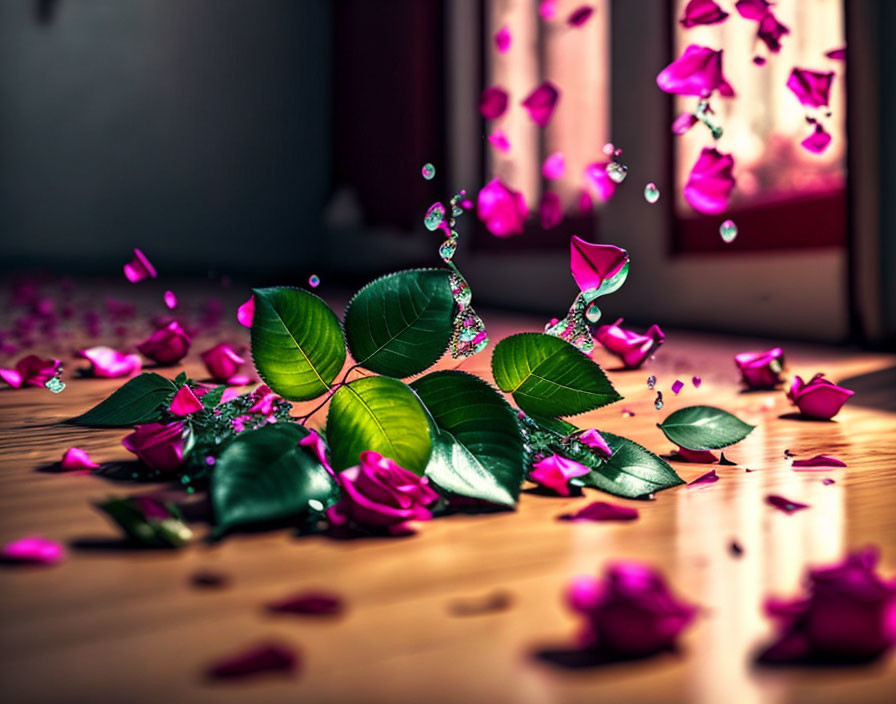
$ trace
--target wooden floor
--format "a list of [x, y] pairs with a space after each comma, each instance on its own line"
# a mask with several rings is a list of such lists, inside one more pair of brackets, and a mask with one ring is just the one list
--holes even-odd
[[[834, 422], [809, 422], [780, 417], [791, 410], [782, 392], [739, 393], [732, 355], [763, 342], [673, 332], [647, 370], [610, 373], [625, 401], [577, 420], [631, 438], [662, 454], [671, 447], [654, 424], [676, 408], [697, 403], [719, 405], [758, 425], [750, 437], [726, 453], [739, 466], [717, 468], [722, 480], [703, 489], [680, 487], [658, 494], [654, 503], [637, 502], [642, 517], [631, 524], [573, 524], [554, 519], [605, 494], [566, 499], [525, 494], [515, 514], [458, 516], [426, 523], [415, 538], [336, 542], [323, 537], [297, 538], [287, 532], [232, 537], [219, 545], [197, 544], [179, 552], [136, 552], [113, 548], [116, 531], [89, 504], [106, 495], [148, 491], [153, 487], [42, 471], [72, 445], [87, 449], [101, 463], [130, 459], [119, 443], [124, 431], [85, 430], [59, 424], [108, 395], [121, 382], [73, 379], [58, 397], [42, 389], [0, 392], [0, 542], [35, 533], [68, 543], [70, 559], [54, 569], [0, 568], [0, 698], [5, 702], [166, 703], [329, 702], [397, 704], [583, 702], [696, 702], [702, 704], [893, 702], [896, 689], [896, 657], [876, 666], [830, 670], [763, 670], [751, 665], [751, 654], [770, 632], [759, 606], [767, 594], [792, 595], [806, 567], [839, 559], [846, 550], [871, 543], [880, 546], [884, 574], [896, 574], [896, 357], [786, 344], [789, 372], [809, 376], [819, 370], [859, 391]], [[566, 670], [536, 657], [540, 651], [571, 646], [576, 623], [562, 602], [563, 587], [574, 574], [593, 574], [618, 557], [646, 561], [664, 570], [675, 592], [704, 607], [698, 622], [685, 634], [682, 654], [595, 669]], [[294, 678], [270, 677], [239, 683], [212, 683], [201, 676], [207, 663], [253, 643], [273, 638], [293, 645], [302, 653], [302, 669]], [[333, 590], [346, 597], [348, 612], [336, 622], [269, 616], [262, 604], [304, 588]], [[799, 473], [787, 467], [785, 448], [799, 455], [834, 454], [848, 462], [848, 469]], [[497, 591], [509, 594], [509, 608], [477, 615], [457, 615], [457, 601], [486, 599]], [[539, 330], [539, 319], [489, 315], [493, 340], [520, 330]], [[230, 575], [230, 588], [204, 591], [191, 585], [191, 576], [202, 568]], [[762, 504], [768, 492], [811, 504], [811, 509], [788, 516]], [[663, 411], [653, 409], [654, 394], [644, 383], [654, 373], [667, 401]], [[488, 376], [489, 352], [460, 366]], [[688, 481], [708, 470], [703, 465], [674, 464]], [[728, 554], [729, 540], [737, 538], [746, 552], [738, 559]], [[677, 398], [668, 389], [677, 377], [688, 383]], [[190, 355], [186, 371], [201, 377], [196, 355]], [[597, 359], [610, 371], [617, 365], [598, 352]], [[689, 383], [695, 373], [704, 379], [698, 390]]]

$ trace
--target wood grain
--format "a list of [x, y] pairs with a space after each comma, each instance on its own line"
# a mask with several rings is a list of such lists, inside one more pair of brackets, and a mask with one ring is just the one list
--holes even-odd
[[[784, 417], [791, 410], [783, 392], [740, 393], [732, 354], [766, 342], [673, 332], [646, 370], [623, 372], [600, 351], [596, 355], [625, 400], [575, 420], [628, 437], [659, 453], [672, 449], [655, 425], [672, 410], [697, 403], [719, 405], [758, 427], [745, 441], [725, 452], [738, 466], [717, 468], [722, 480], [702, 489], [677, 488], [659, 493], [654, 502], [622, 502], [639, 507], [642, 517], [630, 524], [572, 524], [555, 518], [605, 495], [595, 492], [567, 499], [524, 494], [517, 512], [485, 516], [456, 516], [424, 524], [416, 537], [339, 542], [322, 537], [298, 538], [286, 531], [237, 536], [215, 546], [200, 542], [180, 552], [131, 551], [115, 547], [116, 532], [90, 503], [107, 495], [147, 492], [156, 486], [48, 471], [68, 446], [80, 446], [103, 464], [131, 461], [119, 442], [125, 431], [81, 429], [60, 424], [110, 394], [121, 382], [73, 378], [58, 397], [41, 389], [0, 391], [0, 541], [37, 533], [69, 544], [69, 560], [54, 569], [0, 568], [0, 691], [7, 702], [350, 702], [354, 703], [545, 702], [858, 703], [894, 701], [896, 662], [843, 670], [761, 670], [751, 665], [751, 654], [770, 632], [760, 606], [766, 594], [792, 595], [806, 567], [835, 560], [850, 548], [879, 544], [884, 575], [896, 572], [894, 356], [787, 344], [789, 372], [809, 376], [819, 370], [859, 391], [834, 422], [807, 422]], [[619, 558], [643, 560], [662, 568], [676, 592], [705, 608], [696, 625], [685, 634], [682, 654], [597, 669], [564, 669], [535, 656], [542, 650], [570, 647], [577, 625], [561, 600], [565, 584], [576, 574], [591, 574]], [[213, 684], [202, 677], [208, 662], [268, 638], [291, 644], [301, 652], [302, 668], [294, 678], [267, 677], [236, 684]], [[306, 588], [333, 590], [346, 597], [348, 612], [335, 622], [267, 615], [263, 603]], [[846, 460], [848, 468], [814, 472], [793, 472], [784, 456], [785, 448], [801, 456], [829, 453]], [[542, 320], [486, 314], [493, 341], [519, 330], [539, 330]], [[787, 516], [762, 504], [768, 492], [811, 504], [811, 509]], [[197, 570], [215, 570], [230, 576], [227, 589], [197, 589], [190, 580]], [[497, 592], [503, 609], [459, 616], [458, 601], [487, 601]], [[488, 352], [459, 366], [490, 379]], [[667, 403], [659, 413], [644, 379], [654, 373]], [[673, 464], [689, 481], [707, 470], [703, 465]], [[737, 539], [746, 551], [738, 560], [728, 553], [729, 540]], [[201, 378], [197, 354], [190, 354], [185, 370]], [[668, 388], [679, 377], [686, 385], [677, 398]], [[704, 380], [699, 390], [689, 382], [695, 374]]]

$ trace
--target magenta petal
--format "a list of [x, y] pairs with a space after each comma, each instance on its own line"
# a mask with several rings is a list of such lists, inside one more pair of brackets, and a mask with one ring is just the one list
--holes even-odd
[[594, 12], [594, 8], [590, 6], [581, 6], [571, 13], [567, 20], [567, 25], [574, 27], [579, 27], [585, 24], [590, 18]]
[[203, 406], [190, 387], [185, 384], [176, 393], [169, 407], [169, 411], [176, 416], [183, 417], [202, 410]]
[[751, 390], [770, 389], [774, 388], [782, 382], [781, 375], [784, 363], [783, 351], [779, 346], [765, 351], [757, 352], [743, 352], [735, 355], [734, 361], [741, 374], [743, 383]]
[[713, 91], [718, 90], [722, 96], [733, 97], [734, 91], [722, 74], [722, 51], [693, 44], [687, 47], [682, 55], [661, 71], [657, 76], [656, 81], [659, 88], [665, 92], [680, 95], [693, 95], [707, 98]]
[[148, 339], [137, 345], [139, 352], [158, 364], [167, 365], [173, 364], [181, 360], [188, 353], [191, 343], [191, 338], [175, 319], [152, 334]]
[[719, 23], [725, 20], [729, 15], [725, 12], [712, 0], [690, 0], [684, 10], [684, 14], [679, 21], [684, 28], [690, 28], [699, 25], [709, 25]]
[[237, 312], [237, 319], [239, 323], [245, 327], [251, 328], [253, 321], [255, 308], [254, 293], [247, 301], [238, 307]]
[[592, 198], [587, 190], [583, 189], [580, 193], [577, 206], [580, 214], [585, 215], [591, 215], [594, 207]]
[[793, 68], [786, 84], [803, 106], [817, 108], [828, 106], [830, 89], [835, 75], [833, 72], [818, 72], [805, 69]]
[[693, 450], [681, 447], [678, 447], [675, 453], [675, 459], [682, 461], [693, 463], [708, 464], [715, 464], [719, 458], [715, 456], [713, 452], [709, 450]]
[[825, 379], [823, 375], [818, 374], [805, 384], [800, 376], [795, 377], [793, 383], [787, 393], [788, 398], [797, 406], [802, 414], [808, 417], [823, 420], [829, 419], [836, 415], [844, 404], [854, 393], [853, 391], [839, 386]]
[[555, 454], [544, 458], [533, 464], [533, 468], [529, 473], [529, 479], [560, 495], [569, 496], [570, 492], [568, 484], [570, 479], [588, 474], [591, 470], [588, 466]]
[[717, 214], [722, 212], [727, 208], [730, 195], [735, 185], [733, 174], [734, 159], [730, 154], [722, 154], [714, 148], [704, 148], [692, 169], [684, 189], [684, 197], [695, 211], [706, 214]]
[[698, 122], [698, 118], [692, 113], [682, 113], [673, 121], [671, 129], [673, 133], [680, 136], [687, 132]]
[[622, 319], [618, 319], [614, 324], [599, 326], [594, 334], [594, 339], [610, 352], [620, 358], [626, 367], [631, 369], [640, 367], [656, 350], [664, 341], [665, 337], [663, 331], [656, 325], [652, 325], [643, 335], [621, 327]]
[[495, 34], [494, 38], [495, 46], [500, 53], [505, 53], [510, 47], [512, 39], [509, 28], [505, 25]]
[[298, 442], [299, 446], [308, 448], [318, 460], [327, 470], [330, 474], [336, 476], [327, 457], [326, 446], [320, 435], [317, 431], [312, 430]]
[[124, 265], [123, 269], [126, 277], [132, 284], [148, 278], [157, 278], [157, 273], [154, 267], [142, 251], [135, 248], [133, 251], [134, 255], [134, 259], [130, 262]]
[[603, 436], [595, 429], [592, 428], [586, 430], [578, 435], [577, 438], [581, 443], [603, 455], [606, 458], [611, 457], [613, 453], [612, 449]]
[[808, 459], [798, 460], [794, 460], [791, 466], [795, 468], [833, 467], [847, 467], [846, 463], [836, 457], [829, 455], [820, 454]]
[[325, 616], [335, 616], [344, 612], [344, 604], [341, 598], [333, 594], [310, 592], [304, 592], [273, 602], [266, 604], [267, 610], [276, 613], [284, 613], [300, 615]]
[[477, 215], [491, 233], [499, 237], [505, 237], [523, 233], [524, 222], [528, 216], [528, 208], [522, 194], [509, 188], [498, 179], [494, 179], [480, 190], [477, 201]]
[[549, 81], [545, 81], [537, 87], [522, 101], [522, 105], [526, 108], [532, 120], [541, 127], [545, 127], [549, 122], [560, 96], [559, 90], [554, 84]]
[[509, 99], [508, 93], [503, 89], [499, 87], [489, 87], [484, 90], [480, 96], [479, 105], [480, 114], [486, 119], [496, 119], [505, 113], [507, 108]]
[[509, 151], [511, 147], [511, 145], [502, 129], [497, 129], [488, 136], [489, 142], [498, 150], [505, 153]]
[[573, 235], [570, 241], [570, 269], [573, 277], [581, 291], [598, 290], [604, 282], [619, 274], [629, 260], [629, 256], [626, 250], [613, 245], [609, 245], [589, 243], [577, 236]]
[[739, 0], [735, 3], [735, 7], [739, 14], [746, 19], [757, 21], [761, 20], [769, 10], [770, 4], [767, 0]]
[[846, 61], [846, 47], [832, 50], [825, 53], [825, 57], [835, 60]]
[[171, 290], [166, 290], [163, 296], [164, 302], [167, 308], [172, 309], [172, 310], [177, 307], [178, 301], [176, 296]]
[[598, 198], [602, 201], [606, 201], [612, 198], [615, 192], [617, 184], [611, 180], [606, 171], [606, 167], [610, 162], [595, 162], [585, 167], [585, 175], [588, 182], [593, 188]]
[[684, 386], [683, 382], [679, 380], [676, 380], [671, 387], [673, 394], [677, 395], [681, 390]]
[[23, 381], [21, 374], [14, 369], [0, 369], [0, 378], [12, 388], [21, 388]]
[[125, 354], [109, 347], [99, 346], [90, 348], [79, 350], [76, 356], [86, 359], [91, 363], [90, 373], [93, 377], [102, 378], [116, 378], [130, 376], [139, 372], [142, 367], [142, 360], [138, 354]]
[[545, 191], [539, 205], [539, 215], [542, 228], [546, 230], [554, 228], [562, 221], [563, 217], [562, 206], [558, 195], [550, 191]]
[[60, 463], [60, 467], [64, 470], [87, 469], [94, 469], [101, 466], [91, 460], [87, 452], [79, 448], [74, 447], [66, 450]]
[[65, 549], [61, 543], [38, 536], [29, 536], [4, 545], [0, 555], [5, 562], [51, 565], [62, 561], [65, 556]]
[[539, 14], [544, 20], [548, 20], [552, 19], [556, 16], [558, 0], [542, 0], [539, 6]]
[[298, 659], [296, 654], [290, 647], [275, 643], [269, 643], [250, 648], [216, 662], [208, 670], [208, 676], [217, 679], [227, 679], [240, 678], [267, 672], [279, 672], [287, 674], [294, 672], [298, 665]]
[[715, 470], [711, 470], [692, 481], [688, 483], [688, 487], [708, 485], [716, 482], [720, 479]]
[[555, 152], [546, 158], [542, 166], [541, 172], [545, 179], [552, 180], [556, 180], [563, 177], [565, 170], [565, 159], [562, 152]]
[[769, 505], [789, 514], [793, 513], [799, 510], [809, 508], [809, 505], [787, 499], [785, 497], [778, 495], [767, 495], [764, 501]]
[[637, 509], [601, 501], [597, 501], [589, 504], [580, 510], [570, 514], [564, 514], [559, 517], [560, 520], [573, 521], [594, 521], [598, 522], [611, 521], [631, 521], [638, 518], [639, 514]]
[[768, 12], [762, 18], [759, 23], [757, 34], [758, 38], [765, 43], [771, 53], [778, 53], [781, 48], [780, 38], [790, 32], [789, 28], [778, 21], [772, 12]]
[[831, 135], [825, 131], [820, 123], [816, 123], [813, 132], [807, 137], [801, 141], [801, 145], [807, 150], [816, 154], [822, 153], [829, 145], [832, 140]]
[[201, 353], [200, 357], [205, 365], [211, 378], [216, 381], [234, 383], [233, 378], [245, 361], [231, 346], [225, 343], [221, 343]]

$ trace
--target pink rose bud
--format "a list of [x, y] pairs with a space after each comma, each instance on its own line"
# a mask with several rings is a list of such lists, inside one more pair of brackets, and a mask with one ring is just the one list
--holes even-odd
[[170, 365], [176, 363], [186, 356], [191, 344], [191, 339], [177, 321], [172, 321], [153, 333], [147, 340], [137, 345], [137, 349], [144, 355], [153, 361], [161, 365]]
[[55, 376], [61, 367], [61, 361], [57, 359], [43, 359], [35, 355], [28, 355], [18, 361], [13, 369], [0, 369], [0, 378], [13, 388], [20, 388], [24, 386], [30, 386], [43, 387], [47, 381]]
[[105, 346], [98, 346], [79, 350], [75, 356], [88, 360], [91, 364], [90, 375], [99, 378], [115, 378], [131, 376], [139, 372], [142, 367], [142, 360], [138, 354], [126, 354]]
[[392, 460], [372, 451], [365, 451], [360, 454], [360, 465], [339, 472], [338, 479], [342, 493], [342, 499], [327, 510], [327, 516], [333, 526], [340, 526], [350, 523], [369, 529], [386, 529], [395, 532], [405, 529], [406, 522], [428, 520], [433, 516], [427, 507], [438, 499], [438, 495], [429, 485], [428, 480], [401, 467]]
[[734, 361], [741, 373], [743, 382], [751, 390], [772, 389], [782, 381], [781, 374], [784, 367], [783, 349], [777, 347], [761, 352], [743, 352], [736, 355]]
[[200, 356], [208, 371], [211, 378], [217, 381], [226, 382], [231, 379], [245, 362], [243, 358], [239, 356], [231, 346], [225, 343], [221, 343], [203, 352]]
[[584, 616], [586, 623], [580, 638], [581, 646], [594, 650], [606, 659], [620, 659], [646, 656], [674, 648], [679, 635], [693, 620], [698, 610], [692, 605], [679, 601], [670, 591], [660, 573], [649, 567], [633, 563], [618, 563], [607, 568], [604, 578], [579, 577], [571, 584], [566, 595], [571, 608]]
[[665, 335], [657, 325], [652, 325], [643, 335], [630, 330], [626, 330], [621, 327], [622, 319], [618, 319], [614, 324], [599, 326], [594, 335], [595, 339], [610, 352], [621, 359], [625, 367], [631, 369], [640, 367], [648, 357], [652, 355], [665, 339]]
[[844, 404], [855, 392], [851, 390], [841, 387], [826, 379], [823, 374], [817, 374], [808, 382], [804, 382], [800, 376], [795, 376], [793, 383], [787, 393], [788, 397], [804, 416], [816, 419], [829, 419], [835, 416]]
[[570, 496], [570, 491], [568, 483], [570, 479], [588, 474], [592, 469], [582, 464], [555, 454], [540, 460], [534, 464], [532, 469], [529, 473], [529, 479], [559, 495]]
[[156, 270], [144, 253], [140, 250], [135, 248], [133, 251], [134, 255], [134, 259], [130, 262], [125, 264], [123, 268], [125, 276], [132, 284], [148, 278], [156, 278], [157, 274]]
[[145, 424], [136, 426], [133, 433], [125, 437], [122, 441], [123, 446], [138, 457], [149, 468], [161, 471], [174, 471], [182, 465], [184, 457], [184, 425], [180, 421], [166, 424], [156, 423]]
[[611, 457], [613, 453], [611, 448], [603, 436], [595, 429], [591, 428], [586, 430], [577, 436], [579, 441], [600, 454], [607, 458]]

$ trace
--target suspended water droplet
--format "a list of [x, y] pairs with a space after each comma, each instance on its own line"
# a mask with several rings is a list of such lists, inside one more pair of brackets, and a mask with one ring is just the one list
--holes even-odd
[[649, 389], [654, 389], [656, 382], [656, 376], [652, 375], [647, 378], [647, 385]]
[[615, 146], [611, 143], [607, 143], [603, 146], [602, 150], [605, 155], [610, 156], [615, 152]]
[[461, 277], [452, 272], [449, 277], [449, 283], [452, 295], [461, 310], [469, 306], [472, 298], [472, 292], [467, 282]]
[[436, 170], [433, 164], [429, 163], [425, 163], [421, 169], [421, 173], [424, 179], [428, 180], [432, 180], [436, 174]]
[[308, 279], [308, 283], [312, 288], [316, 288], [320, 283], [320, 278], [316, 274], [312, 274]]
[[457, 217], [463, 214], [464, 210], [461, 208], [457, 206], [453, 206], [452, 209], [452, 217]]
[[722, 240], [726, 243], [731, 243], [736, 239], [738, 232], [737, 226], [731, 219], [723, 221], [719, 229]]
[[609, 177], [614, 183], [619, 184], [623, 182], [627, 175], [627, 168], [625, 165], [615, 161], [611, 161], [606, 167], [605, 170]]
[[448, 238], [439, 248], [439, 255], [445, 262], [450, 261], [453, 257], [457, 248], [457, 240], [454, 238]]
[[440, 202], [436, 202], [431, 205], [424, 218], [424, 223], [428, 230], [435, 231], [445, 219], [446, 211], [445, 206]]
[[657, 202], [660, 196], [660, 192], [655, 183], [650, 181], [645, 187], [644, 192], [644, 198], [648, 203], [653, 204]]
[[483, 321], [471, 308], [468, 308], [454, 319], [454, 330], [451, 341], [451, 353], [453, 358], [457, 359], [466, 358], [481, 352], [487, 345], [489, 340]]
[[545, 333], [563, 339], [585, 353], [591, 352], [594, 348], [594, 342], [586, 318], [586, 309], [590, 307], [588, 300], [584, 294], [580, 292], [572, 304], [566, 317], [559, 321], [553, 320], [545, 326]]
[[65, 389], [66, 385], [58, 376], [54, 376], [45, 382], [45, 387], [55, 394], [57, 394], [61, 392]]
[[596, 302], [592, 302], [588, 307], [585, 312], [585, 316], [589, 323], [595, 324], [600, 320], [602, 313]]
[[662, 393], [661, 392], [657, 392], [657, 396], [654, 405], [657, 411], [662, 409], [664, 404], [663, 401]]

